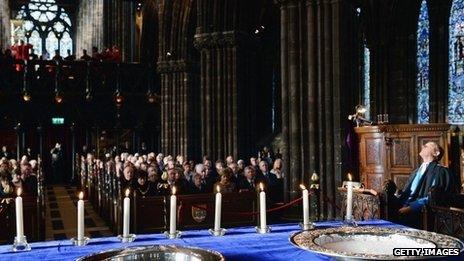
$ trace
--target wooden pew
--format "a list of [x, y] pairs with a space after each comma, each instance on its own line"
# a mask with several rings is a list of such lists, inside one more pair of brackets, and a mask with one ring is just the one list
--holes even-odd
[[448, 235], [456, 237], [460, 239], [460, 240], [464, 240], [464, 208], [445, 207], [437, 206], [429, 206], [424, 213], [424, 221], [426, 230]]
[[[7, 199], [5, 198], [0, 198], [0, 234], [0, 244], [12, 243], [14, 239], [15, 233], [15, 224], [13, 219], [15, 218], [14, 215], [14, 202], [13, 204], [14, 199], [12, 198]], [[9, 202], [6, 201], [8, 200]]]
[[[179, 195], [177, 198], [177, 206], [178, 210], [177, 217], [177, 222], [179, 229], [204, 228], [211, 228], [214, 223], [215, 196], [212, 192], [211, 194], [183, 195]], [[227, 203], [224, 202], [225, 194], [223, 194], [223, 198], [222, 211], [228, 210]], [[168, 205], [167, 209], [170, 209], [170, 200], [167, 200], [167, 205]], [[170, 216], [170, 213], [167, 214]]]
[[[144, 233], [161, 232], [167, 230], [169, 226], [169, 196], [141, 197], [134, 195], [132, 201], [132, 218], [131, 225], [135, 233]], [[177, 228], [182, 229], [212, 228], [214, 224], [214, 214], [215, 194], [177, 195]], [[224, 193], [222, 199], [222, 226], [227, 227], [257, 224], [256, 216], [250, 213], [257, 211], [257, 206], [256, 202], [257, 198], [256, 193], [252, 192], [246, 192], [242, 193]], [[115, 223], [114, 231], [120, 232], [122, 225], [122, 202], [120, 199], [117, 208], [117, 214], [118, 219]]]
[[138, 198], [137, 193], [135, 193], [131, 204], [132, 208], [131, 210], [134, 215], [132, 215], [133, 219], [132, 218], [131, 222], [134, 233], [143, 233], [160, 232], [165, 231], [167, 227], [166, 224], [168, 223], [166, 219], [166, 210], [165, 197], [161, 196]]
[[423, 218], [424, 229], [431, 231], [456, 237], [464, 241], [464, 194], [456, 194], [444, 196], [440, 196], [436, 193], [432, 191], [430, 198], [430, 204], [424, 209]]
[[[178, 196], [178, 227], [182, 229], [203, 228], [212, 228], [214, 225], [215, 194], [202, 194], [200, 195], [182, 195]], [[221, 226], [226, 227], [256, 224], [256, 216], [247, 214], [256, 211], [257, 207], [256, 203], [257, 197], [255, 192], [245, 192], [241, 193], [223, 193], [222, 198], [222, 211]]]
[[[40, 205], [41, 203], [38, 197], [23, 196], [23, 206], [24, 228], [24, 233], [27, 238], [28, 242], [41, 241], [45, 240], [45, 223], [43, 209]], [[2, 199], [3, 203], [1, 203], [0, 224], [0, 243], [12, 243], [16, 234], [15, 202], [15, 198], [11, 198], [7, 199]]]

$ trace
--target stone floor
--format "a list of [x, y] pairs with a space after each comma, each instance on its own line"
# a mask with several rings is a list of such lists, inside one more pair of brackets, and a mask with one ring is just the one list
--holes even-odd
[[[66, 186], [50, 186], [45, 190], [46, 214], [46, 229], [45, 240], [52, 240], [69, 239], [76, 236], [77, 232], [77, 208], [78, 192], [76, 191], [76, 187]], [[86, 201], [85, 204], [85, 235], [93, 238], [113, 235], [105, 223], [93, 209], [92, 205]]]

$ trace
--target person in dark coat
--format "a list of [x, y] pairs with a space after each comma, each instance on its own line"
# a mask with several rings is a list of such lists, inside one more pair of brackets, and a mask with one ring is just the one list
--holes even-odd
[[12, 154], [8, 151], [7, 146], [3, 146], [1, 151], [0, 152], [0, 159], [3, 158], [10, 159], [12, 158]]
[[157, 189], [156, 184], [152, 184], [154, 183], [148, 181], [148, 173], [142, 170], [138, 170], [136, 175], [137, 177], [137, 182], [135, 187], [135, 191], [139, 197], [148, 197], [155, 196], [157, 193]]
[[214, 185], [214, 192], [218, 192], [218, 186], [220, 190], [220, 192], [225, 193], [236, 192], [237, 188], [236, 184], [232, 181], [233, 173], [232, 169], [228, 167], [224, 168], [220, 171], [220, 181], [216, 182]]
[[65, 180], [64, 174], [64, 163], [63, 154], [60, 143], [56, 143], [55, 147], [50, 151], [51, 157], [51, 162], [52, 170], [53, 180], [55, 183], [59, 183]]
[[126, 190], [128, 189], [132, 192], [137, 186], [137, 182], [135, 176], [135, 169], [132, 164], [130, 164], [125, 167], [123, 171], [123, 175], [120, 178], [120, 194], [121, 198], [124, 198], [126, 194]]
[[456, 180], [452, 175], [447, 168], [438, 163], [443, 155], [443, 150], [436, 142], [428, 142], [422, 146], [422, 149], [419, 154], [423, 162], [419, 168], [413, 171], [408, 180], [402, 192], [398, 191], [397, 194], [397, 203], [400, 207], [398, 211], [399, 217], [399, 222], [406, 225], [419, 228], [420, 216], [422, 208], [429, 202], [429, 192], [433, 189], [438, 189], [444, 193], [453, 193], [457, 192]]
[[31, 165], [27, 162], [21, 164], [21, 178], [25, 194], [33, 196], [37, 196], [38, 194], [38, 181], [36, 176], [32, 174], [32, 169]]
[[202, 182], [202, 176], [199, 174], [195, 174], [192, 180], [194, 181], [190, 184], [190, 194], [201, 194], [206, 193], [206, 188], [205, 183]]
[[14, 189], [14, 185], [11, 181], [10, 178], [11, 176], [9, 172], [5, 170], [1, 170], [3, 171], [0, 171], [0, 198], [4, 197], [8, 197], [13, 195]]
[[259, 183], [265, 183], [265, 181], [257, 175], [254, 167], [252, 166], [247, 166], [244, 171], [245, 175], [245, 178], [244, 178], [239, 181], [238, 188], [239, 191], [255, 191], [259, 189]]

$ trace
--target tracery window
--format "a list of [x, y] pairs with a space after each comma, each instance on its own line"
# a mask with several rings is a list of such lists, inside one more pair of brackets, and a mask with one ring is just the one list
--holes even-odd
[[19, 11], [13, 16], [16, 20], [14, 24], [20, 24], [20, 29], [16, 28], [12, 32], [12, 41], [16, 41], [23, 40], [33, 45], [34, 50], [37, 55], [41, 55], [47, 52], [50, 58], [54, 56], [55, 50], [59, 50], [59, 52], [62, 57], [66, 57], [68, 48], [73, 53], [72, 28], [72, 24], [68, 14], [64, 8], [57, 5], [54, 0], [31, 0], [28, 4], [21, 7]]
[[416, 106], [417, 110], [417, 119], [418, 123], [429, 123], [429, 111], [430, 107], [429, 102], [429, 16], [428, 11], [427, 4], [426, 0], [423, 0], [421, 4], [417, 30], [417, 71], [416, 80], [417, 102]]
[[452, 124], [464, 124], [464, 0], [454, 0], [451, 9], [449, 24], [449, 81], [448, 104], [448, 122]]

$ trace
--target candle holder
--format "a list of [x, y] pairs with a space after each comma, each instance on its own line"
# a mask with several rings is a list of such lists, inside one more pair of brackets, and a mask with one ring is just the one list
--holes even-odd
[[300, 228], [304, 231], [312, 230], [314, 229], [314, 225], [311, 221], [311, 223], [303, 224], [304, 223], [299, 223]]
[[262, 234], [270, 233], [271, 231], [271, 227], [269, 226], [267, 226], [263, 228], [259, 226], [258, 228], [258, 226], [256, 227], [255, 228], [257, 232], [257, 233]]
[[134, 234], [130, 234], [126, 236], [122, 235], [118, 235], [118, 237], [117, 237], [121, 242], [122, 243], [129, 243], [133, 242], [136, 238], [136, 235]]
[[164, 234], [167, 237], [165, 238], [172, 239], [180, 238], [182, 233], [181, 231], [176, 230], [175, 232], [171, 234], [169, 231], [165, 231]]
[[84, 237], [81, 239], [76, 238], [78, 237], [73, 237], [72, 239], [71, 237], [71, 242], [72, 242], [74, 246], [84, 246], [88, 244], [90, 240], [90, 238], [88, 237]]
[[31, 248], [27, 241], [26, 236], [23, 236], [19, 237], [15, 237], [12, 250], [16, 252], [21, 251], [30, 251], [31, 249]]
[[227, 230], [223, 228], [219, 228], [218, 230], [210, 229], [208, 230], [211, 235], [216, 236], [224, 236]]

